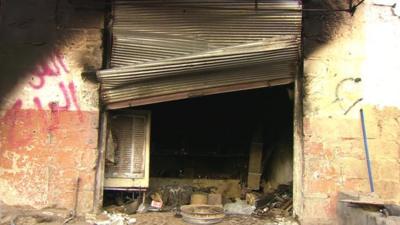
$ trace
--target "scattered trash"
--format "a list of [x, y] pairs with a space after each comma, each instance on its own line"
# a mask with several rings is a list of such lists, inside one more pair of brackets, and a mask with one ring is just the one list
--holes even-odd
[[128, 218], [126, 222], [127, 222], [128, 225], [130, 225], [136, 223], [136, 219], [134, 218]]
[[174, 217], [178, 218], [182, 218], [181, 210], [180, 207], [176, 209], [175, 212]]
[[143, 204], [140, 198], [126, 202], [120, 206], [115, 205], [107, 207], [109, 217], [102, 221], [96, 220], [96, 225], [126, 225], [128, 220], [120, 218], [131, 218], [126, 214], [152, 212], [164, 212], [168, 211], [173, 213], [174, 217], [178, 218], [182, 217], [184, 221], [191, 223], [204, 224], [208, 224], [220, 222], [226, 215], [239, 215], [250, 216], [247, 218], [259, 218], [268, 217], [276, 222], [280, 219], [288, 218], [291, 215], [293, 208], [291, 185], [280, 185], [277, 189], [270, 193], [264, 194], [260, 192], [251, 192], [245, 193], [245, 199], [236, 198], [233, 202], [222, 205], [223, 196], [211, 190], [202, 190], [189, 186], [173, 185], [159, 187], [155, 190], [150, 191], [144, 197]]
[[247, 204], [254, 206], [256, 206], [257, 201], [260, 197], [260, 194], [255, 192], [249, 192], [251, 193], [246, 193], [246, 200]]
[[[160, 187], [156, 190], [153, 191], [153, 193], [158, 193], [160, 196], [163, 203], [163, 210], [173, 210], [178, 208], [182, 205], [185, 205], [190, 204], [191, 196], [194, 191], [194, 188], [188, 185], [166, 185]], [[155, 199], [151, 198], [151, 194], [150, 193], [150, 197], [153, 201]]]
[[150, 206], [154, 208], [161, 209], [162, 207], [162, 202], [159, 202], [154, 200], [152, 201]]
[[204, 187], [200, 188], [187, 185], [181, 185], [175, 184], [173, 185], [165, 185], [158, 187], [154, 190], [150, 190], [147, 199], [149, 204], [153, 200], [159, 201], [161, 197], [161, 199], [163, 204], [162, 211], [167, 211], [179, 209], [181, 205], [185, 205], [192, 204], [192, 196], [195, 192], [197, 194], [200, 193], [204, 195], [199, 197], [203, 200], [197, 201], [198, 199], [195, 200], [196, 204], [208, 204], [208, 199], [207, 194], [214, 193], [217, 188], [215, 187]]
[[140, 213], [144, 213], [148, 211], [148, 207], [150, 207], [144, 203], [141, 203], [138, 208], [137, 212]]
[[125, 213], [129, 214], [133, 214], [136, 213], [137, 209], [138, 211], [139, 204], [139, 200], [137, 199], [133, 201], [124, 205], [125, 209]]
[[130, 214], [134, 214], [138, 210], [139, 204], [139, 199], [134, 199], [136, 200], [132, 200], [128, 201], [122, 205], [119, 206], [115, 205], [111, 205], [104, 207], [104, 210], [108, 212], [109, 213], [115, 213]]
[[222, 205], [222, 195], [220, 194], [216, 194], [210, 193], [212, 194], [208, 194], [207, 204], [210, 205]]
[[189, 223], [198, 224], [213, 224], [221, 222], [224, 218], [225, 217], [224, 210], [221, 206], [201, 205], [185, 205], [181, 207], [181, 214], [184, 221]]
[[103, 209], [109, 213], [125, 213], [125, 207], [123, 205], [119, 206], [113, 205], [111, 205], [106, 207]]
[[100, 215], [99, 215], [94, 219], [87, 219], [87, 222], [94, 225], [131, 225], [136, 223], [136, 219], [125, 214], [115, 213], [105, 213]]
[[148, 211], [152, 211], [154, 212], [161, 211], [161, 210], [163, 206], [163, 201], [161, 193], [155, 192], [151, 194], [150, 197], [152, 199], [149, 208], [148, 206]]
[[224, 205], [224, 209], [226, 214], [230, 214], [247, 215], [251, 215], [254, 211], [257, 208], [254, 206], [248, 205], [246, 201], [239, 198], [236, 198], [236, 201], [232, 203], [228, 203]]
[[256, 204], [257, 208], [253, 214], [254, 216], [259, 217], [267, 216], [276, 217], [286, 217], [290, 215], [293, 209], [292, 193], [291, 190], [290, 185], [279, 185], [277, 189], [273, 192], [266, 195], [260, 197], [256, 200]]
[[153, 201], [159, 202], [163, 202], [162, 195], [160, 193], [156, 192], [155, 192], [150, 195], [150, 196]]
[[105, 212], [102, 214], [97, 215], [95, 214], [87, 214], [85, 217], [87, 223], [92, 224], [102, 225], [105, 224], [105, 225], [110, 223], [109, 219], [110, 219], [107, 213]]

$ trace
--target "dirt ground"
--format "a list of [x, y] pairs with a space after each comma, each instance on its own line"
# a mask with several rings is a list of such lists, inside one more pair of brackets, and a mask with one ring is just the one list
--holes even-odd
[[[69, 216], [69, 212], [67, 210], [57, 209], [47, 209], [37, 210], [29, 208], [18, 208], [5, 206], [0, 204], [0, 225], [60, 225], [64, 223]], [[261, 219], [250, 216], [227, 215], [222, 222], [218, 223], [220, 225], [299, 225], [293, 218], [277, 218], [273, 219], [269, 218], [265, 218]], [[182, 218], [178, 218], [174, 216], [174, 213], [170, 212], [149, 212], [147, 213], [135, 214], [128, 216], [136, 219], [135, 225], [187, 225], [188, 223], [184, 222]], [[91, 225], [96, 223], [87, 222], [87, 219], [82, 217], [69, 221], [66, 225]]]
[[[39, 214], [25, 213], [23, 214], [7, 216], [3, 215], [0, 219], [0, 225], [57, 225], [64, 224], [64, 219], [60, 217], [46, 216], [46, 214]], [[173, 213], [165, 212], [162, 213], [158, 212], [152, 213], [147, 213], [131, 215], [131, 217], [136, 218], [136, 222], [135, 225], [186, 225], [189, 224], [185, 222], [180, 218], [176, 218]], [[294, 220], [289, 218], [269, 219], [260, 219], [249, 216], [235, 216], [231, 215], [233, 216], [228, 216], [221, 222], [217, 224], [222, 225], [299, 225]], [[71, 225], [88, 225], [93, 223], [86, 222], [84, 218], [80, 218], [71, 221], [66, 224]]]

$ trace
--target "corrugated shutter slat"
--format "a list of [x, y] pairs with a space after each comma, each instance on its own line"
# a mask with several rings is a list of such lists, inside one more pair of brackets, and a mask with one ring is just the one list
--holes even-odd
[[[257, 1], [237, 0], [144, 0], [132, 1], [116, 0], [112, 3], [114, 16], [112, 30], [114, 38], [110, 69], [98, 71], [97, 75], [102, 85], [102, 98], [109, 108], [119, 108], [172, 100], [193, 96], [200, 92], [204, 94], [213, 94], [231, 91], [246, 89], [290, 82], [289, 78], [293, 78], [297, 71], [298, 54], [300, 47], [301, 23], [302, 18], [301, 7], [299, 0], [261, 0]], [[255, 70], [253, 67], [264, 68]]]

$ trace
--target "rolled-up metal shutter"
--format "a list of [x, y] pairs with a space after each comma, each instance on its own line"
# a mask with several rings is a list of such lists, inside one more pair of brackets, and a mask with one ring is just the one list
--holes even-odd
[[299, 0], [259, 0], [255, 1], [237, 0], [147, 0], [131, 1], [115, 0], [113, 4], [113, 22], [112, 26], [113, 42], [110, 69], [98, 71], [97, 75], [102, 85], [102, 99], [110, 109], [127, 107], [198, 96], [263, 87], [291, 82], [297, 71], [298, 54], [300, 45], [301, 25], [301, 5]]

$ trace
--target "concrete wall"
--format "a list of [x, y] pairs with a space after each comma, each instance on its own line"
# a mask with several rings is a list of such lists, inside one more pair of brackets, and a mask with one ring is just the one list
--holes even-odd
[[101, 30], [103, 26], [104, 4], [100, 1], [89, 0], [85, 1], [17, 0], [1, 0], [0, 5], [0, 84], [1, 88], [0, 111], [0, 200], [10, 205], [28, 205], [38, 208], [48, 206], [72, 209], [76, 179], [81, 178], [78, 209], [82, 212], [92, 210], [98, 133], [98, 85], [89, 78], [81, 75], [83, 71], [102, 67], [102, 37]]
[[[394, 15], [391, 7], [374, 5], [372, 0], [366, 0], [357, 10], [353, 16], [347, 13], [322, 13], [310, 12], [305, 14], [304, 35], [304, 76], [303, 127], [304, 137], [302, 161], [303, 171], [301, 178], [297, 180], [302, 186], [297, 212], [303, 224], [337, 224], [336, 215], [337, 195], [338, 191], [350, 191], [369, 192], [369, 187], [360, 120], [359, 109], [364, 109], [376, 193], [385, 200], [399, 202], [400, 178], [400, 147], [399, 143], [400, 131], [400, 91], [398, 87], [400, 66], [400, 18]], [[346, 7], [338, 4], [338, 1], [307, 1], [306, 6], [310, 8], [325, 7]]]

